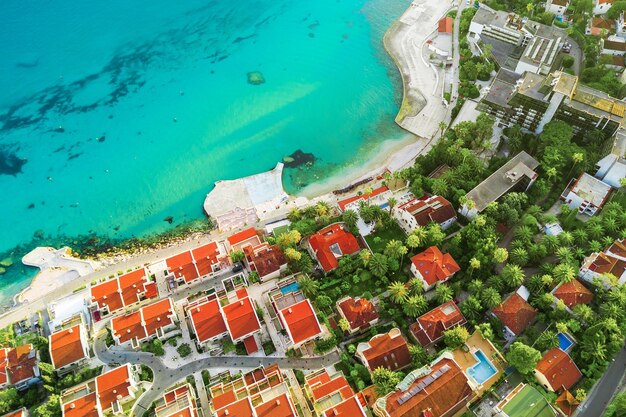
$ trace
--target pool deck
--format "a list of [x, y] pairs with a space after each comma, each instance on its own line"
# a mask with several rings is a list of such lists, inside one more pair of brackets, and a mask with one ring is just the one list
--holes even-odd
[[[476, 388], [475, 393], [480, 397], [487, 390], [493, 386], [503, 373], [506, 366], [504, 358], [499, 351], [495, 348], [491, 342], [483, 338], [477, 330], [467, 341], [466, 345], [470, 348], [470, 352], [465, 352], [461, 349], [457, 349], [452, 352], [457, 363], [467, 375], [467, 370], [478, 363], [471, 351], [480, 349], [490, 361], [497, 369], [498, 372], [488, 379], [481, 385]], [[471, 383], [475, 381], [470, 378]]]

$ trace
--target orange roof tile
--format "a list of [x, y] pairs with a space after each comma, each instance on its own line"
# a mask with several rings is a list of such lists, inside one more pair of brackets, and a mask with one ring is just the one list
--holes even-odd
[[220, 263], [218, 259], [219, 253], [219, 249], [216, 242], [212, 242], [192, 250], [191, 252], [196, 263], [196, 266], [200, 275], [203, 276], [213, 272], [213, 265], [216, 265]]
[[589, 270], [599, 274], [603, 274], [607, 273], [612, 274], [618, 278], [622, 276], [626, 271], [626, 261], [623, 260], [611, 255], [600, 252], [592, 263], [589, 267]]
[[170, 298], [164, 299], [141, 308], [141, 313], [145, 327], [147, 336], [152, 336], [156, 334], [158, 329], [171, 325], [173, 322], [170, 316], [175, 312]]
[[130, 364], [125, 364], [102, 374], [96, 377], [96, 391], [103, 410], [107, 410], [116, 400], [125, 398], [129, 396], [131, 384], [130, 381], [131, 377], [130, 372]]
[[516, 335], [520, 335], [536, 317], [537, 311], [518, 294], [514, 293], [505, 299], [500, 305], [493, 309], [493, 314]]
[[174, 275], [177, 278], [183, 278], [187, 282], [191, 281], [199, 277], [200, 275], [194, 263], [192, 255], [190, 251], [187, 251], [166, 259], [166, 263], [169, 269]]
[[84, 396], [74, 399], [63, 404], [63, 417], [100, 417], [101, 415], [98, 408], [96, 393], [91, 393]]
[[438, 281], [445, 281], [461, 269], [450, 254], [444, 254], [435, 246], [431, 246], [423, 252], [412, 257], [411, 260], [414, 265], [428, 284], [432, 285]]
[[563, 351], [559, 348], [553, 348], [544, 354], [543, 358], [536, 365], [535, 369], [545, 376], [551, 386], [555, 391], [568, 390], [582, 377], [582, 374], [568, 354]]
[[118, 337], [120, 343], [124, 343], [132, 339], [136, 338], [137, 340], [141, 340], [147, 337], [146, 331], [143, 325], [140, 311], [137, 311], [112, 318], [111, 323], [111, 327], [114, 335]]
[[[421, 417], [425, 411], [429, 411], [435, 416], [451, 416], [467, 404], [469, 398], [472, 394], [472, 390], [468, 383], [467, 378], [457, 364], [453, 360], [445, 358], [431, 365], [431, 373], [417, 379], [412, 383], [407, 391], [398, 390], [388, 395], [386, 403], [386, 411], [390, 417]], [[431, 381], [427, 388], [419, 390], [412, 396], [409, 392], [430, 377]], [[437, 371], [442, 372], [437, 378], [432, 379]]]
[[83, 329], [81, 325], [76, 325], [71, 328], [58, 331], [50, 335], [50, 348], [52, 364], [55, 369], [57, 369], [74, 363], [84, 358], [85, 358], [83, 342], [81, 336]]
[[409, 329], [421, 345], [426, 347], [442, 338], [444, 331], [452, 327], [465, 324], [466, 320], [457, 306], [452, 300], [439, 306], [418, 318], [416, 322], [410, 325]]
[[190, 307], [188, 311], [190, 315], [193, 328], [197, 338], [200, 343], [218, 336], [227, 332], [226, 324], [222, 315], [218, 299], [213, 299], [211, 300], [196, 306]]
[[125, 306], [131, 305], [140, 301], [139, 295], [145, 292], [145, 285], [147, 282], [146, 273], [143, 268], [123, 275], [118, 278], [119, 282], [119, 287], [121, 291], [123, 302]]
[[297, 415], [292, 404], [290, 399], [285, 392], [279, 396], [272, 399], [255, 407], [256, 415], [258, 417], [296, 417]]
[[100, 310], [106, 305], [111, 313], [124, 307], [122, 298], [119, 292], [119, 285], [117, 279], [112, 279], [96, 285], [95, 285], [90, 288], [91, 298], [92, 296], [92, 302], [97, 303]]
[[7, 355], [7, 370], [11, 384], [16, 385], [19, 383], [36, 377], [35, 369], [38, 363], [38, 355], [32, 344], [27, 344], [8, 350]]
[[578, 304], [588, 304], [593, 298], [593, 294], [578, 280], [576, 279], [569, 283], [562, 283], [553, 291], [553, 295], [560, 300], [562, 300], [568, 308], [572, 308]]
[[259, 349], [255, 339], [254, 336], [249, 336], [244, 339], [243, 343], [245, 348], [248, 355], [252, 354], [258, 351]]
[[449, 16], [447, 16], [438, 21], [438, 32], [441, 33], [447, 33], [451, 34], [453, 29], [453, 19]]
[[366, 361], [369, 369], [373, 370], [379, 367], [383, 367], [394, 371], [408, 366], [411, 362], [411, 357], [409, 352], [408, 345], [406, 341], [398, 329], [392, 329], [389, 333], [379, 334], [370, 339], [368, 348], [361, 352]]
[[255, 228], [249, 228], [247, 229], [232, 235], [227, 238], [227, 239], [231, 246], [234, 246], [254, 237], [258, 235]]
[[219, 395], [213, 396], [212, 401], [213, 405], [216, 410], [224, 407], [236, 401], [237, 399], [236, 395], [234, 390], [229, 390]]
[[261, 278], [280, 270], [281, 266], [286, 265], [287, 261], [285, 255], [278, 245], [270, 246], [265, 244], [255, 248], [250, 254], [248, 258], [249, 262], [258, 273], [260, 278]]
[[339, 374], [332, 379], [328, 378], [328, 381], [321, 383], [313, 384], [309, 383], [314, 400], [317, 401], [327, 396], [337, 392], [341, 393], [342, 398], [347, 398], [354, 395], [354, 392], [343, 375]]
[[326, 273], [338, 267], [338, 260], [341, 256], [348, 255], [358, 252], [360, 249], [357, 239], [349, 232], [345, 230], [340, 224], [333, 224], [322, 229], [309, 238], [309, 243], [317, 259]]
[[5, 348], [1, 348], [0, 351], [0, 385], [3, 385], [8, 382], [7, 367], [8, 366], [7, 355], [9, 349]]
[[226, 322], [227, 328], [233, 340], [238, 340], [255, 332], [260, 330], [260, 324], [253, 305], [249, 297], [245, 297], [226, 306], [222, 309]]
[[280, 317], [293, 343], [297, 344], [318, 336], [321, 332], [321, 328], [317, 319], [316, 314], [309, 300], [305, 299], [280, 311]]
[[624, 258], [626, 258], [626, 244], [624, 244], [624, 240], [623, 239], [621, 240], [616, 240], [607, 250], [607, 252], [609, 252], [615, 255]]
[[[27, 417], [27, 410], [26, 408], [22, 408], [22, 409], [17, 410], [4, 415], [1, 417]], [[67, 417], [71, 417], [73, 416], [69, 416]]]
[[567, 416], [571, 416], [574, 412], [580, 403], [567, 389], [555, 400], [556, 404]]
[[324, 416], [327, 417], [366, 417], [365, 410], [364, 412], [363, 406], [356, 395], [347, 399], [325, 411]]
[[371, 198], [383, 193], [389, 190], [387, 186], [383, 186], [373, 190], [371, 193], [364, 193], [360, 195], [353, 196], [349, 198], [342, 200], [338, 201], [338, 205], [342, 211], [346, 211], [346, 206], [356, 201], [362, 200], [366, 201]]
[[356, 329], [367, 328], [371, 322], [379, 318], [379, 315], [373, 303], [367, 299], [361, 298], [357, 299], [350, 297], [343, 301], [338, 306], [348, 322], [350, 323], [350, 328], [354, 330]]
[[254, 413], [249, 397], [245, 397], [245, 398], [230, 404], [222, 408], [217, 410], [216, 417], [254, 417]]
[[456, 211], [450, 202], [441, 196], [433, 195], [434, 196], [423, 197], [419, 199], [413, 199], [397, 207], [397, 209], [406, 211], [414, 217], [418, 225], [425, 226], [432, 222], [440, 224], [456, 218]]

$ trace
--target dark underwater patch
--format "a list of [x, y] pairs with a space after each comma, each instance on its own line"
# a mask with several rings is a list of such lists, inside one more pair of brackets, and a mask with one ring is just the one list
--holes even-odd
[[27, 159], [18, 157], [14, 152], [13, 149], [3, 144], [0, 148], [0, 175], [10, 175], [15, 176], [22, 172], [23, 165], [27, 163]]

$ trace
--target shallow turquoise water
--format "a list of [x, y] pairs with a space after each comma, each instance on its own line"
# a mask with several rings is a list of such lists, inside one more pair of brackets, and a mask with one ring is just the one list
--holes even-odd
[[[383, 140], [397, 138], [403, 133], [393, 123], [400, 91], [396, 70], [382, 49], [381, 38], [386, 29], [408, 4], [408, 0], [291, 0], [193, 1], [25, 2], [18, 0], [5, 0], [0, 7], [0, 134], [0, 184], [3, 194], [0, 216], [0, 252], [31, 240], [35, 233], [55, 237], [93, 233], [124, 237], [164, 231], [169, 226], [162, 218], [173, 215], [175, 223], [202, 217], [202, 201], [216, 180], [236, 178], [269, 169], [284, 156], [300, 149], [319, 158], [311, 171], [288, 170], [284, 186], [292, 192], [317, 179], [337, 173], [343, 166], [366, 156]], [[1, 291], [5, 297], [24, 285], [29, 274], [13, 267], [0, 283], [12, 287]], [[249, 85], [246, 73], [259, 70], [267, 81], [261, 85]], [[20, 172], [9, 172], [21, 159], [25, 159]]]

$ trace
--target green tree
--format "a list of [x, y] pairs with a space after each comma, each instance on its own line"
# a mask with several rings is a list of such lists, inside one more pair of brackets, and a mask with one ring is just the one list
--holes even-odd
[[409, 345], [409, 352], [412, 358], [413, 366], [419, 368], [429, 363], [430, 361], [429, 355], [423, 347], [419, 345]]
[[349, 321], [345, 318], [341, 318], [338, 323], [338, 325], [341, 330], [345, 332], [349, 331], [351, 327]]
[[364, 249], [359, 252], [359, 258], [361, 262], [364, 267], [367, 267], [372, 257], [372, 254], [369, 250], [365, 249]]
[[300, 288], [306, 296], [310, 298], [316, 296], [318, 292], [319, 288], [319, 283], [315, 280], [308, 276], [309, 275], [304, 274], [299, 278], [298, 283]]
[[389, 285], [389, 291], [391, 299], [396, 303], [401, 303], [405, 300], [408, 295], [408, 291], [405, 284], [399, 281], [395, 281]]
[[476, 321], [482, 317], [483, 311], [482, 305], [477, 297], [473, 295], [471, 295], [461, 304], [460, 308], [463, 314], [468, 320], [472, 321]]
[[537, 350], [521, 342], [517, 341], [510, 346], [509, 351], [506, 356], [507, 361], [518, 370], [521, 374], [530, 374], [534, 369], [541, 358], [541, 353]]
[[439, 284], [435, 289], [435, 299], [436, 299], [438, 303], [442, 304], [452, 300], [454, 295], [452, 288], [449, 286], [445, 284]]
[[465, 327], [461, 326], [457, 326], [447, 330], [443, 332], [443, 337], [444, 343], [450, 348], [455, 349], [463, 345], [467, 340], [470, 336], [469, 332]]
[[379, 397], [383, 397], [393, 390], [396, 386], [401, 380], [401, 375], [386, 368], [378, 367], [372, 373], [372, 380], [376, 387], [376, 392]]
[[[291, 262], [296, 262], [300, 261], [302, 257], [302, 253], [294, 248], [292, 247], [287, 247], [284, 251], [285, 257]], [[285, 235], [280, 235], [283, 236]]]
[[512, 264], [507, 264], [503, 269], [501, 275], [504, 281], [509, 288], [516, 288], [520, 286], [524, 281], [524, 273], [520, 266]]
[[555, 347], [559, 347], [559, 341], [557, 336], [555, 332], [548, 330], [546, 330], [539, 336], [535, 342], [534, 346], [540, 351], [546, 351]]
[[349, 210], [351, 209], [345, 211], [342, 215], [342, 220], [345, 222], [349, 229], [353, 229], [356, 227], [358, 219], [358, 214], [353, 210]]
[[231, 252], [230, 257], [233, 263], [240, 262], [244, 260], [245, 259], [245, 255], [243, 251], [239, 250]]
[[506, 248], [496, 248], [493, 254], [493, 258], [496, 262], [501, 263], [505, 262], [508, 258], [509, 254]]
[[570, 283], [575, 279], [576, 275], [576, 269], [571, 265], [566, 263], [562, 263], [554, 267], [552, 274], [557, 281], [563, 283]]
[[375, 253], [370, 260], [369, 264], [369, 268], [373, 275], [379, 278], [384, 277], [387, 273], [389, 269], [388, 258], [384, 254]]
[[423, 295], [413, 295], [406, 298], [403, 303], [403, 311], [406, 315], [414, 318], [427, 311], [428, 303], [426, 299]]
[[511, 251], [510, 256], [510, 262], [517, 265], [521, 266], [525, 266], [529, 261], [529, 257], [528, 253], [524, 248], [520, 247], [516, 247]]
[[386, 245], [384, 254], [390, 258], [397, 260], [401, 258], [407, 253], [407, 249], [400, 241], [396, 240], [389, 240]]
[[494, 341], [495, 337], [494, 332], [492, 328], [490, 323], [481, 323], [476, 326], [476, 328], [483, 337], [491, 341]]
[[480, 295], [481, 302], [486, 308], [491, 309], [495, 308], [497, 306], [502, 302], [501, 297], [499, 293], [496, 289], [492, 288], [485, 288]]

